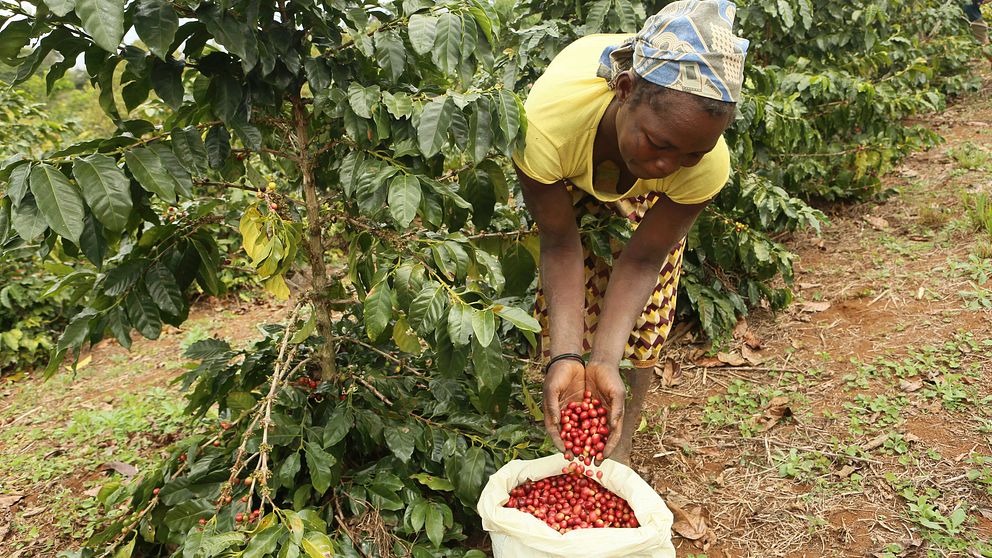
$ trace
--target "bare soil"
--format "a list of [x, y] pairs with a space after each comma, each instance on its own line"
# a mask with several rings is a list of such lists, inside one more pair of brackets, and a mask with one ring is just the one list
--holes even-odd
[[[989, 402], [992, 392], [992, 343], [992, 309], [968, 307], [971, 292], [992, 297], [990, 234], [968, 226], [969, 195], [992, 192], [992, 84], [927, 122], [947, 140], [942, 145], [910, 157], [883, 180], [893, 194], [879, 201], [825, 207], [831, 221], [820, 236], [797, 233], [783, 242], [800, 257], [795, 280], [795, 303], [782, 312], [755, 311], [740, 324], [737, 340], [718, 350], [740, 356], [746, 330], [761, 343], [751, 361], [739, 366], [700, 366], [700, 344], [678, 343], [668, 356], [681, 365], [682, 377], [664, 386], [660, 378], [648, 398], [646, 427], [636, 435], [633, 466], [676, 507], [687, 511], [698, 505], [708, 528], [704, 537], [683, 526], [685, 537], [675, 536], [680, 556], [734, 557], [905, 556], [983, 556], [980, 543], [992, 540], [992, 488], [968, 477], [970, 471], [979, 471], [972, 458], [992, 454]], [[928, 528], [906, 488], [946, 518], [959, 506], [968, 512], [960, 530]], [[788, 416], [765, 425], [777, 412], [766, 405], [774, 394], [787, 397]], [[727, 408], [743, 410], [738, 421], [721, 419]], [[885, 360], [903, 367], [886, 367]]]

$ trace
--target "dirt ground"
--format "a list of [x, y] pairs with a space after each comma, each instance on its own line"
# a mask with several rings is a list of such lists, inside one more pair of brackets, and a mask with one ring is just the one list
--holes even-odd
[[259, 337], [256, 325], [283, 320], [288, 312], [284, 305], [248, 297], [244, 300], [234, 297], [226, 300], [204, 299], [193, 308], [189, 320], [180, 328], [166, 327], [158, 340], [136, 339], [129, 353], [115, 341], [105, 340], [83, 355], [76, 373], [63, 371], [44, 384], [39, 377], [7, 378], [0, 384], [0, 488], [0, 558], [31, 558], [54, 557], [61, 551], [76, 547], [92, 533], [100, 518], [96, 502], [99, 487], [113, 477], [131, 477], [147, 463], [155, 460], [159, 452], [192, 426], [183, 411], [183, 398], [177, 387], [169, 383], [185, 371], [182, 354], [186, 346], [198, 340], [217, 336], [239, 346]]
[[[781, 241], [799, 255], [795, 285], [796, 303], [780, 313], [757, 310], [740, 323], [734, 341], [707, 358], [689, 335], [673, 348], [668, 373], [660, 368], [635, 445], [633, 465], [677, 510], [676, 539], [680, 557], [992, 556], [992, 400], [992, 231], [977, 231], [970, 223], [977, 193], [992, 195], [992, 84], [982, 91], [928, 121], [947, 141], [936, 148], [913, 155], [884, 180], [893, 193], [882, 201], [825, 207], [831, 221], [820, 236], [799, 233]], [[0, 554], [10, 558], [52, 556], [85, 538], [97, 518], [95, 498], [98, 486], [126, 463], [139, 469], [186, 426], [172, 379], [183, 372], [182, 349], [193, 341], [214, 335], [242, 343], [255, 337], [255, 324], [279, 320], [287, 310], [280, 305], [234, 300], [201, 303], [182, 329], [169, 328], [158, 341], [138, 341], [130, 353], [111, 342], [95, 347], [76, 374], [59, 374], [41, 390], [32, 378], [0, 383]]]
[[721, 348], [723, 360], [703, 357], [699, 346], [684, 342], [672, 351], [669, 373], [662, 372], [648, 400], [646, 419], [635, 440], [634, 467], [682, 512], [676, 515], [679, 555], [716, 557], [923, 556], [992, 556], [992, 407], [992, 231], [977, 231], [968, 224], [976, 193], [992, 196], [992, 83], [984, 90], [928, 121], [947, 141], [928, 151], [914, 154], [884, 180], [894, 194], [883, 201], [824, 208], [832, 221], [820, 237], [800, 233], [783, 241], [799, 256], [794, 305], [776, 314], [759, 310], [740, 323], [733, 343]]

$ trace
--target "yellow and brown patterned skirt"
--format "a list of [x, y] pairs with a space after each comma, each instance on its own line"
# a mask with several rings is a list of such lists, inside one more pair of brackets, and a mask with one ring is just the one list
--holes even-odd
[[[667, 257], [659, 273], [657, 283], [648, 300], [644, 310], [637, 320], [626, 345], [625, 356], [637, 368], [648, 368], [654, 366], [659, 360], [662, 347], [671, 329], [674, 320], [678, 285], [685, 242], [683, 238]], [[602, 300], [606, 292], [611, 270], [606, 262], [592, 253], [587, 246], [583, 246], [586, 295], [585, 299], [583, 352], [590, 352], [601, 312]], [[602, 202], [576, 188], [570, 188], [579, 217], [584, 213], [600, 215], [605, 211], [611, 211], [630, 220], [634, 229], [647, 212], [662, 195], [655, 193], [650, 193], [644, 196], [611, 202]], [[536, 313], [542, 327], [541, 347], [544, 359], [550, 358], [550, 345], [548, 316], [546, 302], [539, 278], [536, 302]], [[612, 248], [615, 261], [619, 256], [623, 246], [614, 239]]]

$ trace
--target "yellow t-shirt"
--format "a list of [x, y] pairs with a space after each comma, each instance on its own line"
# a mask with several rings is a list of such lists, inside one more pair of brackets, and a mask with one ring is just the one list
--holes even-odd
[[622, 43], [630, 35], [614, 34], [598, 34], [584, 37], [570, 44], [557, 55], [544, 73], [534, 84], [525, 104], [528, 124], [524, 149], [513, 154], [513, 160], [526, 175], [542, 183], [551, 184], [566, 179], [582, 190], [605, 202], [640, 196], [650, 192], [661, 192], [677, 203], [686, 204], [701, 203], [714, 197], [728, 181], [730, 165], [728, 148], [722, 136], [713, 150], [705, 155], [696, 166], [682, 168], [665, 178], [652, 180], [637, 180], [629, 190], [621, 194], [597, 190], [593, 184], [593, 146], [598, 124], [614, 96], [605, 79], [596, 76], [601, 54], [605, 47]]

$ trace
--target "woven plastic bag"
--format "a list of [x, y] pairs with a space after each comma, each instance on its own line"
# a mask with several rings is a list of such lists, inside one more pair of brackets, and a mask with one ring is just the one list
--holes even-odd
[[600, 468], [604, 474], [601, 483], [609, 490], [627, 500], [639, 523], [639, 528], [599, 528], [577, 529], [564, 534], [559, 533], [537, 518], [523, 511], [503, 507], [509, 498], [509, 491], [529, 480], [538, 480], [559, 474], [568, 463], [561, 453], [536, 460], [515, 460], [508, 463], [491, 476], [480, 497], [478, 508], [483, 527], [491, 535], [494, 557], [500, 558], [572, 558], [579, 556], [594, 558], [675, 558], [675, 550], [671, 540], [672, 514], [658, 494], [630, 468], [610, 460], [605, 461]]

